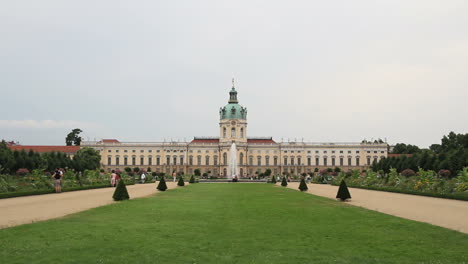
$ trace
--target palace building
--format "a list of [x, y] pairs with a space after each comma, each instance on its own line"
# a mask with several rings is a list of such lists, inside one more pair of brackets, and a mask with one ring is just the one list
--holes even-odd
[[323, 143], [301, 142], [275, 142], [272, 137], [248, 137], [247, 108], [240, 105], [237, 98], [237, 92], [233, 84], [229, 97], [228, 104], [220, 108], [219, 137], [195, 137], [191, 142], [121, 142], [116, 139], [104, 139], [100, 141], [83, 141], [81, 147], [92, 147], [100, 152], [102, 167], [107, 170], [118, 169], [122, 170], [126, 167], [138, 167], [144, 169], [150, 168], [154, 172], [162, 172], [169, 175], [173, 172], [181, 172], [185, 174], [193, 174], [195, 169], [199, 169], [201, 173], [206, 173], [211, 176], [218, 176], [225, 177], [229, 169], [230, 153], [231, 144], [235, 143], [237, 150], [237, 175], [245, 177], [264, 172], [269, 168], [273, 175], [291, 174], [296, 175], [312, 172], [317, 168], [321, 169], [338, 167], [345, 171], [353, 169], [365, 169], [373, 163], [388, 155], [388, 145], [384, 143]]

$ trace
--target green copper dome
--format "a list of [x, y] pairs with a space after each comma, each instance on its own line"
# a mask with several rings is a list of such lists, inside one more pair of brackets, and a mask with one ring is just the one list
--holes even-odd
[[242, 119], [246, 120], [247, 116], [247, 108], [243, 107], [242, 106], [238, 104], [237, 96], [237, 92], [234, 87], [234, 83], [233, 86], [230, 92], [230, 98], [227, 105], [221, 108], [220, 109], [220, 119]]

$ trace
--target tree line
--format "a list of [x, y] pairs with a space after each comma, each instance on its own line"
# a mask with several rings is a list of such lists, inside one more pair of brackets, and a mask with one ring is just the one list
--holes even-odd
[[27, 152], [24, 150], [13, 150], [9, 149], [5, 141], [1, 141], [0, 144], [0, 174], [14, 174], [20, 169], [26, 169], [30, 171], [36, 169], [40, 169], [51, 172], [56, 168], [64, 168], [73, 169], [76, 171], [93, 170], [99, 168], [101, 158], [99, 152], [90, 148], [81, 148], [74, 156], [71, 160], [65, 153], [59, 152], [38, 153], [31, 150]]
[[432, 170], [437, 172], [443, 170], [449, 170], [452, 176], [456, 175], [457, 172], [468, 166], [468, 134], [458, 134], [451, 132], [441, 138], [441, 144], [433, 144], [427, 149], [421, 149], [416, 146], [402, 143], [396, 144], [392, 153], [397, 154], [402, 154], [401, 156], [384, 158], [378, 162], [374, 162], [371, 167], [375, 171], [382, 170], [387, 173], [393, 168], [400, 172], [406, 169], [410, 169], [416, 171], [420, 168], [427, 170]]

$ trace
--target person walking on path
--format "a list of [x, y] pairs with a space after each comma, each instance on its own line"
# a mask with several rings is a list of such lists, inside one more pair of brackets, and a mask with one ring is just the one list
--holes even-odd
[[115, 170], [112, 170], [111, 177], [111, 187], [115, 187], [116, 185], [116, 181], [117, 173], [116, 175]]
[[61, 183], [62, 175], [63, 175], [59, 168], [57, 168], [52, 176], [51, 176], [54, 180], [54, 184], [56, 193], [61, 193]]
[[141, 174], [141, 183], [144, 184], [145, 182], [146, 176], [144, 172]]
[[177, 175], [175, 171], [174, 170], [172, 175], [173, 179], [173, 182], [176, 182], [176, 177]]
[[120, 174], [118, 173], [116, 173], [115, 182], [115, 186], [117, 186], [121, 178]]

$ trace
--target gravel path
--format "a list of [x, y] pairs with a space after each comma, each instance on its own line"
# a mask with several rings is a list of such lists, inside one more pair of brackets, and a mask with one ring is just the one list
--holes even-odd
[[[112, 198], [115, 188], [108, 188], [87, 190], [39, 195], [4, 199], [0, 199], [0, 228], [8, 227], [51, 219], [109, 204], [114, 203]], [[137, 184], [127, 186], [130, 198], [138, 198], [152, 195], [158, 193], [156, 189], [157, 184]], [[169, 189], [177, 188], [176, 182], [170, 182], [166, 182]]]
[[[354, 188], [349, 188], [352, 199], [346, 203], [352, 205], [361, 207], [391, 215], [444, 227], [468, 234], [468, 201], [463, 201], [404, 194], [395, 193]], [[338, 186], [327, 185], [323, 184], [308, 184], [308, 193], [333, 199], [335, 199], [338, 190]], [[288, 187], [293, 189], [298, 190], [299, 183], [288, 183]]]

